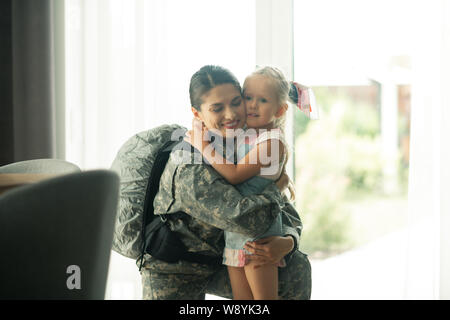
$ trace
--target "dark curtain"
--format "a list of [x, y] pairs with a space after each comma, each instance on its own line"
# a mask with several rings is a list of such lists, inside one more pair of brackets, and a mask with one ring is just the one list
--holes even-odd
[[1, 102], [0, 140], [1, 146], [0, 165], [25, 160], [41, 158], [56, 158], [56, 129], [55, 84], [55, 52], [53, 28], [53, 5], [52, 0], [2, 0], [0, 11], [2, 44], [0, 56], [2, 70], [0, 78], [1, 92]]
[[12, 5], [11, 1], [0, 1], [0, 166], [14, 161], [14, 152], [13, 141], [14, 137], [13, 132], [13, 109], [12, 105], [13, 101], [12, 86], [12, 12]]

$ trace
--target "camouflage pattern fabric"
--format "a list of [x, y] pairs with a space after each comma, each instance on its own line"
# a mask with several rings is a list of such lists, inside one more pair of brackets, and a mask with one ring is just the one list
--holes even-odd
[[[215, 268], [209, 268], [203, 265], [192, 263], [182, 262], [175, 264], [169, 264], [149, 257], [147, 268], [141, 271], [143, 292], [143, 299], [152, 300], [201, 300], [205, 299], [205, 294], [211, 294], [225, 298], [232, 299], [232, 291], [226, 266], [222, 265]], [[286, 268], [279, 268], [279, 297], [283, 300], [306, 300], [310, 299], [311, 293], [311, 267], [306, 255], [299, 251], [295, 251], [288, 261]]]
[[[154, 202], [155, 214], [163, 214], [169, 217], [170, 228], [176, 232], [190, 251], [213, 256], [221, 256], [224, 247], [223, 230], [227, 230], [253, 237], [263, 233], [270, 225], [276, 216], [281, 212], [283, 223], [283, 232], [293, 237], [298, 246], [301, 228], [301, 222], [295, 209], [283, 198], [275, 184], [271, 184], [260, 194], [243, 197], [233, 186], [228, 183], [210, 166], [196, 161], [195, 154], [185, 150], [176, 150], [172, 154], [161, 178], [160, 188]], [[143, 284], [143, 299], [204, 299], [205, 292], [231, 298], [231, 289], [225, 266], [210, 266], [182, 261], [174, 264], [165, 263], [145, 254], [144, 259], [144, 268], [141, 272]], [[309, 299], [311, 290], [311, 269], [307, 257], [295, 248], [292, 255], [287, 260], [288, 267], [280, 269], [280, 297], [287, 299]], [[182, 218], [170, 219], [170, 213], [186, 212]]]
[[122, 146], [112, 164], [111, 169], [117, 173], [120, 177], [120, 193], [118, 211], [116, 219], [112, 249], [117, 252], [127, 257], [136, 259], [140, 256], [143, 244], [143, 238], [141, 234], [145, 199], [148, 181], [155, 158], [158, 151], [168, 141], [177, 141], [180, 136], [183, 136], [186, 129], [178, 125], [175, 124], [171, 125], [164, 125], [138, 133], [127, 140]]

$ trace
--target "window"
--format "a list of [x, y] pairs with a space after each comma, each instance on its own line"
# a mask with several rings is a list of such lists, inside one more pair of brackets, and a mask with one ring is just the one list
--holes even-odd
[[295, 0], [294, 5], [294, 80], [313, 87], [320, 110], [320, 121], [308, 120], [299, 113], [295, 114], [295, 176], [298, 195], [297, 207], [302, 214], [304, 225], [301, 248], [311, 255], [313, 270], [313, 298], [320, 299], [401, 299], [404, 295], [407, 234], [410, 121], [411, 96], [419, 89], [412, 87], [413, 80], [420, 71], [414, 63], [417, 48], [418, 20], [433, 19], [433, 16], [420, 16], [420, 1], [365, 1]]

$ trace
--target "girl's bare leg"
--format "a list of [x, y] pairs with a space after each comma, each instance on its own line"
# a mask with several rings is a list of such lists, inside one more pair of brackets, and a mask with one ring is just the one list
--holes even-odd
[[246, 278], [251, 289], [253, 296], [254, 300], [278, 300], [278, 265], [269, 264], [260, 266], [258, 268], [254, 268], [254, 264], [251, 262], [244, 267], [245, 271]]
[[231, 284], [232, 288], [233, 298], [235, 300], [253, 300], [253, 296], [248, 282], [245, 274], [244, 267], [234, 267], [228, 266], [228, 271]]

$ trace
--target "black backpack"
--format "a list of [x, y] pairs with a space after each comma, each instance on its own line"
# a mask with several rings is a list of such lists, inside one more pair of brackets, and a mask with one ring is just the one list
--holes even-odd
[[116, 171], [121, 178], [120, 198], [113, 242], [113, 250], [129, 258], [140, 259], [140, 270], [142, 266], [145, 252], [158, 259], [170, 263], [175, 263], [182, 260], [204, 264], [211, 264], [216, 265], [221, 263], [222, 258], [203, 255], [189, 252], [177, 235], [169, 228], [168, 219], [175, 219], [183, 217], [186, 213], [180, 212], [166, 216], [154, 214], [153, 202], [158, 191], [161, 177], [172, 151], [181, 148], [194, 152], [194, 148], [188, 143], [182, 140], [186, 129], [177, 125], [164, 125], [138, 134], [129, 139], [121, 148], [111, 168]]

